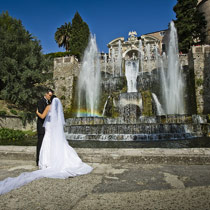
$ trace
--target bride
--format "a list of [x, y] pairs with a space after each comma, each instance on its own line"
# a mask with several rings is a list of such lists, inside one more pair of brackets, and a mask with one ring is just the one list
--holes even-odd
[[45, 134], [42, 145], [39, 158], [39, 170], [31, 172], [25, 172], [21, 174], [17, 177], [11, 178], [10, 177], [0, 182], [0, 194], [3, 194], [26, 184], [36, 179], [39, 179], [44, 177], [53, 178], [59, 178], [63, 179], [76, 176], [90, 173], [93, 169], [92, 167], [83, 162], [79, 157], [76, 152], [68, 143], [65, 137], [63, 127], [65, 123], [64, 118], [62, 105], [59, 99], [54, 96], [51, 105], [47, 106], [45, 110], [42, 114], [37, 111], [37, 115], [42, 118], [45, 118], [44, 126], [45, 128]]

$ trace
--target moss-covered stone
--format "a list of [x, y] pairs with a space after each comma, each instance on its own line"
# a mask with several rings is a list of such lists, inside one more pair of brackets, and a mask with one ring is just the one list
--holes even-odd
[[198, 87], [202, 85], [203, 85], [203, 79], [201, 78], [196, 78], [195, 83], [197, 87]]
[[116, 98], [119, 93], [114, 92], [114, 94], [113, 92], [111, 96], [110, 94], [110, 96], [107, 100], [106, 108], [105, 111], [104, 116], [108, 117], [115, 118], [119, 116], [119, 112], [117, 108], [117, 107], [114, 106], [114, 98]]
[[69, 105], [64, 108], [64, 114], [65, 118], [75, 117], [77, 112], [77, 99], [76, 95], [77, 91], [76, 90], [78, 79], [77, 77], [74, 77], [73, 80], [72, 96], [72, 97]]
[[109, 94], [104, 91], [101, 91], [99, 103], [98, 110], [98, 112], [102, 114], [103, 112], [104, 107], [107, 100], [108, 100]]
[[152, 96], [151, 91], [147, 90], [148, 91], [143, 91], [141, 92], [142, 96], [143, 106], [142, 114], [145, 116], [151, 116], [153, 115], [152, 108]]

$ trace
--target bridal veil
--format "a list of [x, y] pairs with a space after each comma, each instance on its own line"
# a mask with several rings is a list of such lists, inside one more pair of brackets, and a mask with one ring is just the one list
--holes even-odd
[[[62, 105], [58, 98], [54, 98], [51, 105], [50, 110], [45, 119], [44, 126], [45, 126], [45, 136], [43, 142], [47, 140], [49, 141], [49, 166], [45, 168], [31, 172], [25, 172], [16, 177], [11, 178], [11, 177], [7, 178], [0, 182], [0, 194], [3, 194], [20, 187], [34, 180], [46, 177], [49, 178], [58, 178], [63, 179], [80, 175], [86, 174], [91, 172], [93, 168], [82, 161], [79, 157], [76, 152], [68, 143], [66, 139], [63, 127], [65, 123]], [[43, 148], [43, 153], [47, 152]], [[50, 139], [45, 139], [45, 137], [48, 138]]]

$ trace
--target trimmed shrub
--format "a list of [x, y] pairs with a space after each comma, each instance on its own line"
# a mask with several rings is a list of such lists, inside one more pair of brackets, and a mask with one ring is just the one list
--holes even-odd
[[12, 141], [11, 140], [15, 141], [22, 140], [25, 138], [25, 135], [23, 131], [19, 130], [10, 129], [6, 128], [1, 128], [0, 131], [0, 140], [8, 140]]
[[10, 112], [15, 115], [17, 115], [17, 111], [12, 109], [11, 108]]
[[79, 52], [74, 51], [70, 52], [69, 51], [65, 52], [58, 52], [45, 54], [45, 57], [48, 57], [52, 59], [60, 57], [71, 56], [73, 55], [77, 57], [80, 62], [80, 60], [81, 56]]
[[6, 111], [2, 110], [0, 112], [0, 116], [4, 116], [8, 113]]

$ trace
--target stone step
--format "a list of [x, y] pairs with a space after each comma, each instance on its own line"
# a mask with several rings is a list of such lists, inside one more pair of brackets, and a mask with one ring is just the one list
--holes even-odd
[[[194, 148], [174, 149], [152, 148], [143, 148], [145, 149], [139, 148], [135, 149], [115, 148], [75, 148], [78, 154], [84, 162], [93, 163], [105, 163], [109, 164], [116, 163], [125, 163], [148, 164], [152, 164], [157, 163], [162, 164], [166, 163], [175, 164], [210, 164], [210, 148]], [[0, 158], [10, 160], [14, 159], [17, 160], [35, 160], [35, 155], [36, 147], [32, 146], [27, 147], [17, 146], [0, 146]]]

